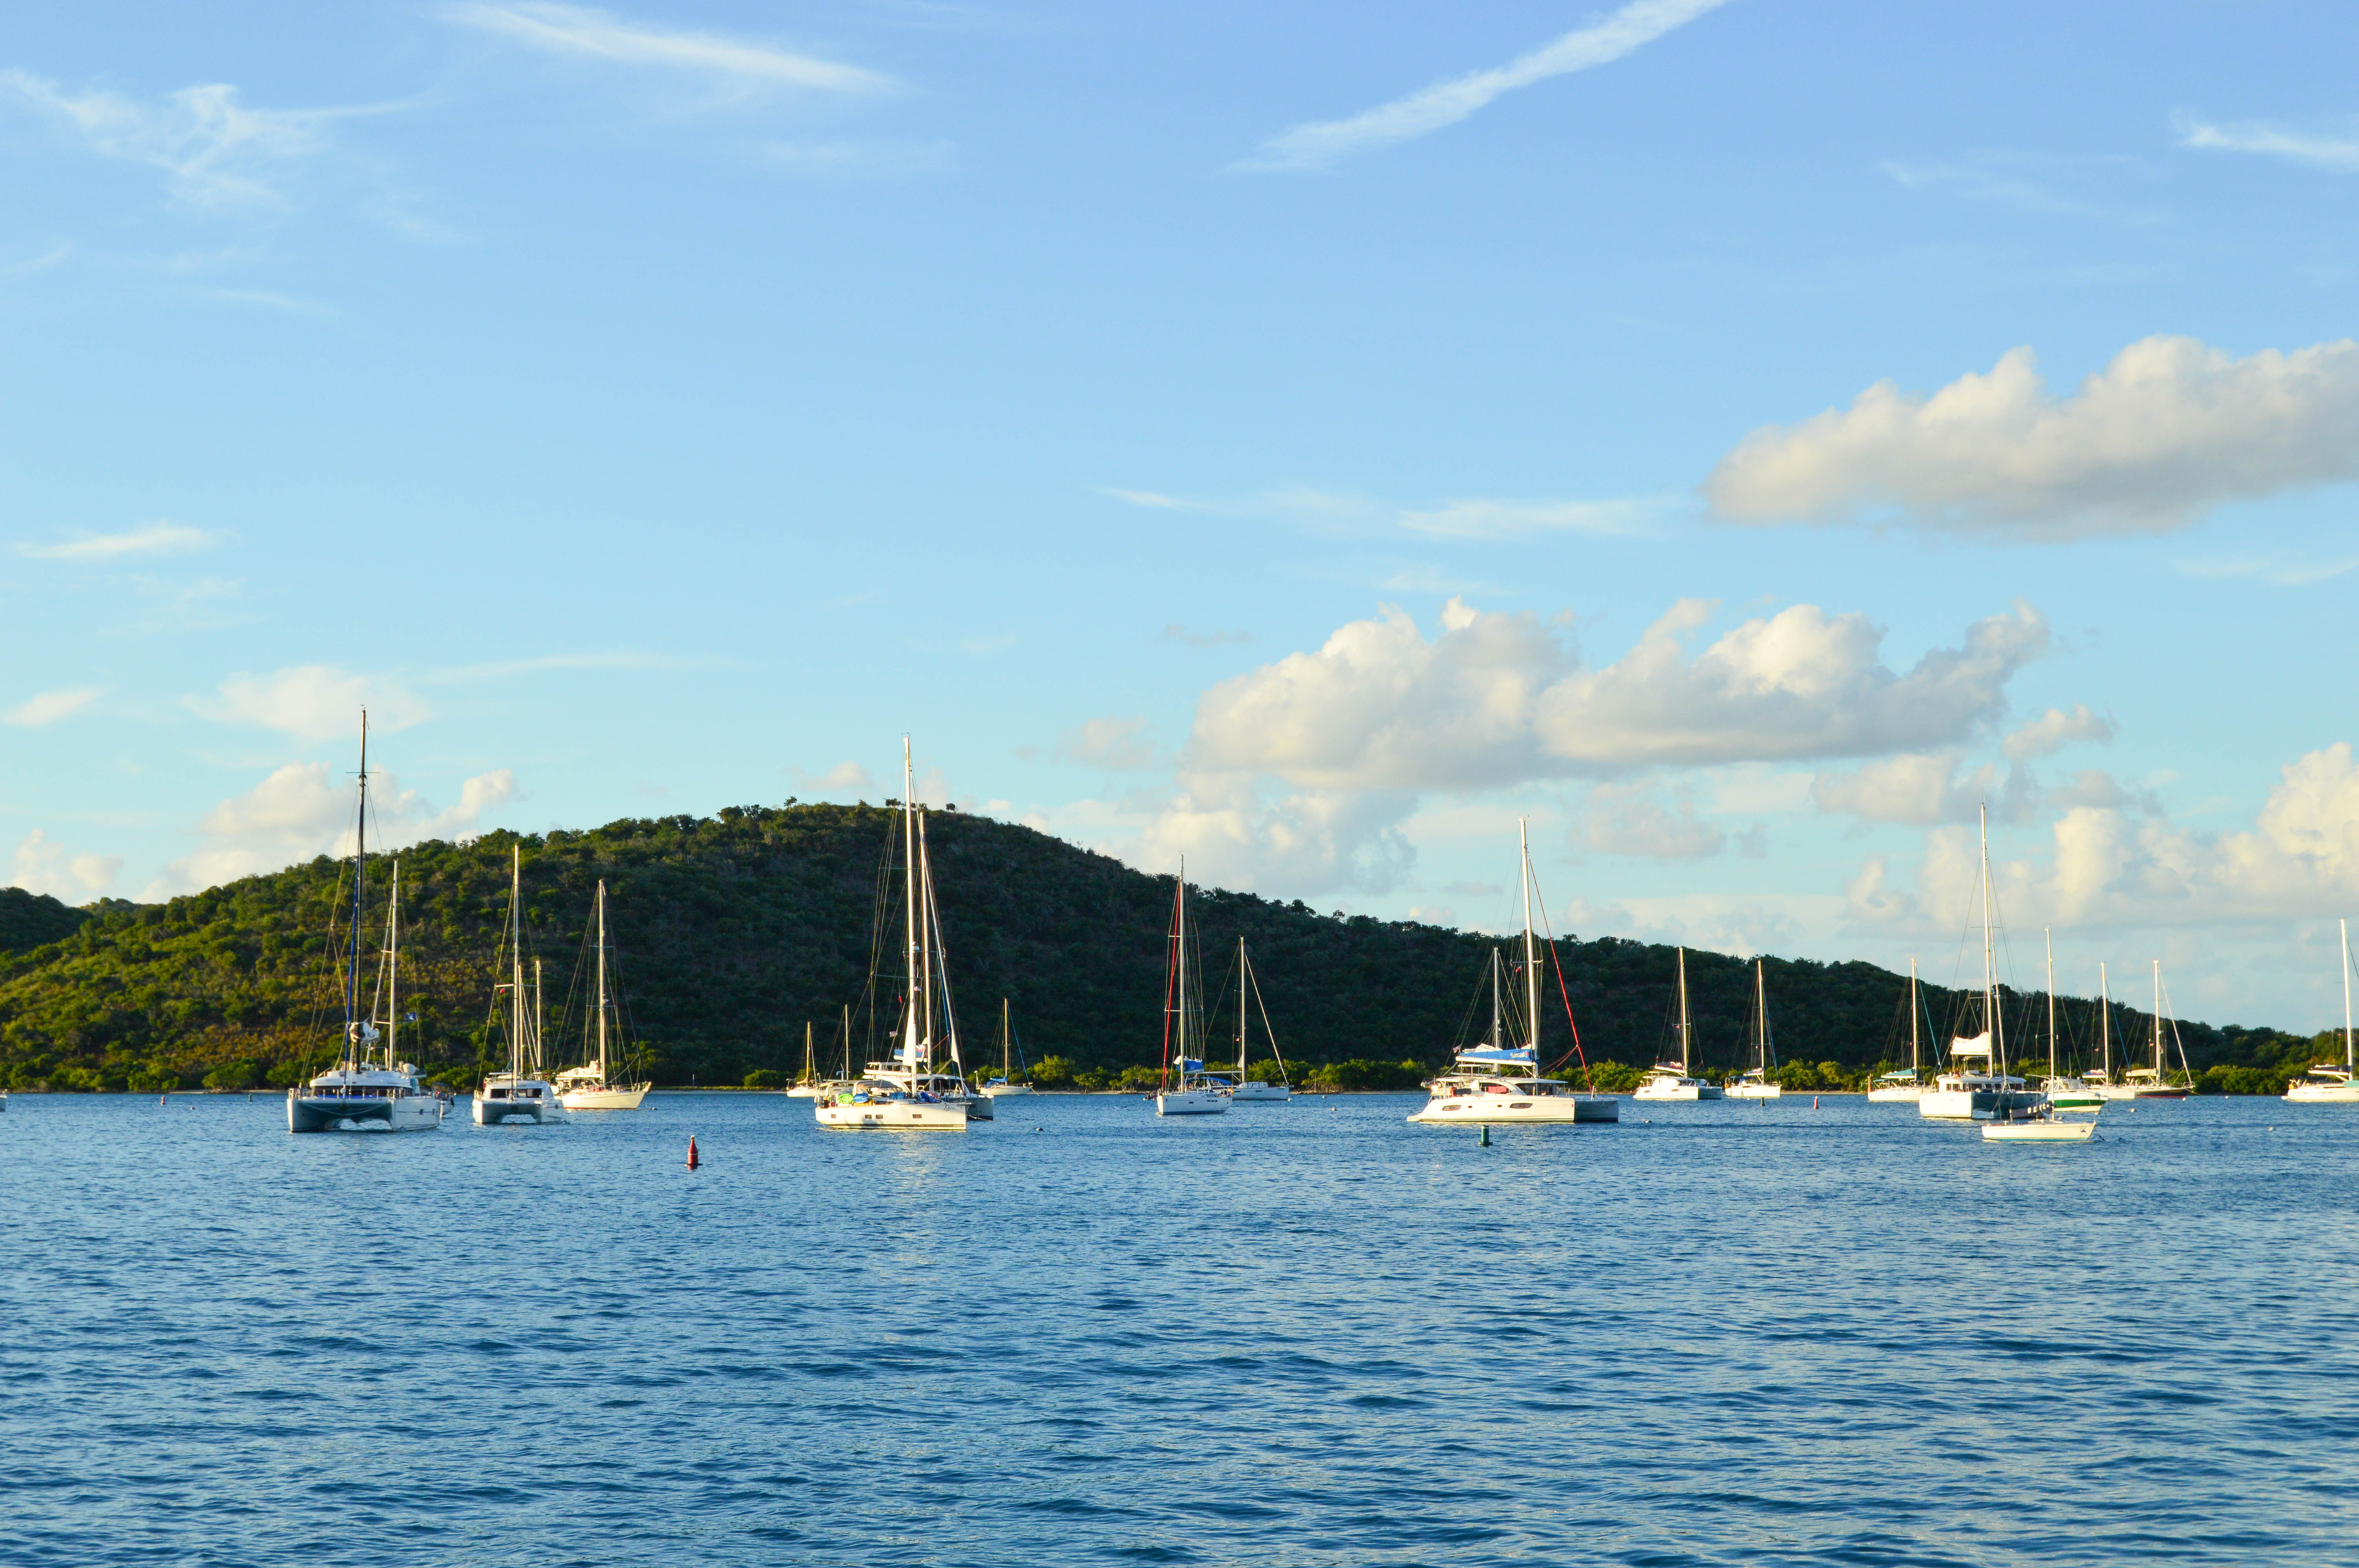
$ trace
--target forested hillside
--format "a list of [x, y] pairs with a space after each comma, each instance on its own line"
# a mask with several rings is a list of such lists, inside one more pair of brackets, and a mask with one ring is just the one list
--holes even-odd
[[[840, 1022], [850, 1008], [855, 1056], [870, 1053], [901, 996], [895, 880], [878, 875], [896, 817], [885, 807], [794, 806], [725, 809], [718, 818], [622, 819], [596, 830], [421, 844], [402, 852], [405, 1054], [454, 1086], [471, 1083], [502, 1045], [490, 1010], [513, 849], [522, 849], [526, 952], [543, 960], [552, 1054], [572, 1060], [565, 1032], [596, 880], [605, 878], [624, 993], [658, 1082], [714, 1084], [799, 1068], [807, 1020], [826, 1064], [842, 1061]], [[0, 1065], [13, 1087], [114, 1088], [286, 1082], [334, 1054], [338, 1019], [328, 947], [352, 866], [325, 858], [154, 906], [109, 902], [83, 913], [17, 893], [0, 904]], [[986, 1044], [1006, 995], [1028, 1056], [1067, 1080], [1098, 1086], [1158, 1056], [1170, 882], [1016, 825], [947, 811], [929, 817], [931, 854], [970, 1060]], [[1404, 1082], [1443, 1061], [1474, 1009], [1492, 939], [1428, 925], [1332, 915], [1246, 894], [1197, 889], [1190, 904], [1214, 992], [1242, 933], [1249, 943], [1272, 1022], [1288, 1054], [1335, 1087]], [[1834, 1087], [1907, 1054], [1902, 978], [1871, 965], [1770, 959], [1765, 969], [1776, 1040], [1792, 1087]], [[1669, 1047], [1673, 950], [1615, 938], [1558, 944], [1565, 989], [1590, 1063], [1645, 1064]], [[1692, 951], [1688, 959], [1700, 1070], [1734, 1069], [1746, 1040], [1753, 969], [1736, 958]], [[2308, 1038], [2182, 1023], [2188, 1055], [2214, 1087], [2262, 1088], [2310, 1056]], [[1542, 1013], [1549, 1054], [1571, 1052], [1563, 1006], [1551, 976]], [[372, 859], [369, 942], [378, 941], [389, 862]], [[1926, 987], [1929, 1039], [1953, 1022], [1957, 998]], [[2070, 1039], [2093, 1029], [2085, 1003], [2066, 1004]], [[881, 917], [892, 927], [872, 986], [872, 943]], [[2035, 1030], [2027, 1001], [2011, 998], [2018, 1042]], [[2143, 1039], [2144, 1017], [2121, 1008], [2115, 1030]]]

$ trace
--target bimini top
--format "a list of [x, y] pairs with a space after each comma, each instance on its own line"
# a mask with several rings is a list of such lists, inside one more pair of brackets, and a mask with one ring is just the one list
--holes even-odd
[[1990, 1033], [1986, 1031], [1970, 1038], [1953, 1038], [1950, 1047], [1951, 1054], [1954, 1056], [1973, 1056], [1989, 1057], [1992, 1054], [1992, 1045]]
[[1536, 1060], [1533, 1049], [1527, 1046], [1511, 1048], [1480, 1048], [1462, 1050], [1457, 1053], [1458, 1060], [1470, 1063], [1534, 1065]]

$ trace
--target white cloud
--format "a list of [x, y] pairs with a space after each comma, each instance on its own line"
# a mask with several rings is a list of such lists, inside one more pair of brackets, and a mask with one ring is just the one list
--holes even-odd
[[2048, 648], [2046, 620], [2027, 605], [1970, 627], [1960, 648], [1930, 651], [1904, 676], [1878, 661], [1883, 633], [1864, 618], [1799, 606], [1736, 626], [1693, 655], [1681, 640], [1712, 613], [1705, 602], [1682, 600], [1615, 664], [1588, 668], [1567, 642], [1532, 615], [1479, 611], [1454, 599], [1444, 607], [1440, 634], [1430, 641], [1401, 610], [1341, 628], [1317, 653], [1299, 653], [1214, 687], [1201, 699], [1186, 758], [1200, 772], [1267, 773], [1310, 789], [1471, 789], [1551, 777], [1605, 776], [1657, 766], [1877, 755], [1961, 741], [1995, 719], [2013, 673]]
[[1349, 889], [1380, 893], [1396, 886], [1414, 865], [1415, 850], [1399, 828], [1414, 806], [1414, 797], [1404, 793], [1309, 790], [1266, 801], [1249, 776], [1197, 773], [1182, 776], [1179, 794], [1147, 826], [1124, 856], [1142, 869], [1169, 872], [1186, 855], [1190, 880], [1227, 887], [1296, 895]]
[[2011, 762], [2021, 762], [2049, 755], [2071, 743], [2086, 741], [2110, 742], [2118, 731], [2114, 720], [2094, 714], [2085, 704], [2076, 704], [2071, 713], [2051, 708], [2037, 719], [2022, 726], [2005, 738], [2001, 752]]
[[222, 535], [207, 531], [159, 520], [113, 535], [88, 535], [58, 543], [44, 545], [19, 544], [18, 553], [36, 558], [77, 561], [109, 561], [126, 557], [182, 554], [202, 550], [219, 543]]
[[120, 856], [103, 857], [87, 853], [71, 856], [63, 846], [49, 839], [44, 831], [36, 827], [18, 845], [12, 859], [11, 883], [30, 892], [48, 894], [71, 904], [80, 904], [109, 892], [124, 861]]
[[103, 693], [99, 687], [74, 687], [38, 694], [0, 716], [0, 721], [20, 727], [40, 727], [80, 712]]
[[1442, 81], [1347, 119], [1299, 124], [1265, 144], [1258, 153], [1234, 166], [1241, 170], [1317, 170], [1353, 155], [1409, 140], [1464, 120], [1506, 92], [1555, 77], [1612, 62], [1723, 4], [1725, 0], [1632, 0], [1609, 16], [1572, 30], [1501, 67], [1480, 70]]
[[1484, 499], [1448, 500], [1431, 510], [1402, 512], [1399, 521], [1409, 531], [1440, 538], [1516, 539], [1545, 534], [1568, 532], [1614, 535], [1636, 534], [1661, 509], [1659, 502], [1637, 499], [1594, 501], [1530, 501]]
[[515, 0], [507, 4], [457, 4], [445, 6], [441, 14], [451, 21], [488, 32], [547, 53], [689, 70], [747, 85], [792, 87], [848, 93], [874, 93], [898, 86], [890, 77], [869, 70], [756, 42], [710, 33], [671, 30], [631, 23], [602, 10], [569, 5]]
[[1968, 374], [1930, 396], [1905, 395], [1888, 381], [1865, 389], [1846, 410], [1830, 410], [1797, 426], [1756, 429], [1720, 461], [1704, 486], [1713, 512], [1729, 520], [1833, 522], [1889, 516], [1923, 527], [2038, 538], [2162, 532], [2189, 524], [2223, 503], [2359, 477], [2359, 344], [2347, 340], [2236, 359], [2187, 337], [2153, 337], [2130, 345], [2067, 398], [2050, 396], [2027, 347], [2009, 351], [1988, 375]]
[[1675, 809], [1666, 806], [1656, 795], [1651, 785], [1600, 785], [1591, 793], [1592, 814], [1584, 829], [1587, 848], [1602, 853], [1655, 859], [1701, 859], [1719, 854], [1726, 846], [1727, 837], [1718, 826], [1698, 819], [1692, 799], [1680, 798]]
[[1952, 162], [1884, 161], [1879, 167], [1897, 182], [1908, 189], [1949, 189], [1965, 198], [2035, 213], [2145, 222], [2156, 222], [2158, 216], [2068, 194], [2059, 187], [2094, 171], [2119, 172], [2129, 161], [2119, 157], [2061, 158], [2048, 155], [1986, 151]]
[[835, 765], [822, 773], [813, 774], [798, 766], [792, 771], [799, 787], [829, 793], [851, 793], [875, 790], [876, 779], [864, 766], [854, 761], [845, 761]]
[[335, 666], [310, 665], [285, 668], [266, 676], [237, 673], [222, 683], [215, 697], [183, 699], [189, 709], [211, 720], [273, 729], [302, 740], [316, 741], [357, 734], [361, 711], [367, 709], [372, 732], [392, 732], [418, 723], [428, 715], [424, 703], [398, 683], [385, 677], [354, 675]]
[[443, 668], [425, 677], [429, 685], [462, 685], [554, 671], [596, 670], [609, 671], [665, 670], [682, 667], [683, 661], [669, 656], [623, 652], [559, 654]]
[[1149, 723], [1145, 718], [1110, 718], [1094, 719], [1064, 732], [1056, 746], [1056, 759], [1115, 770], [1141, 769], [1154, 765], [1157, 760], [1154, 747], [1148, 736]]
[[1979, 807], [1996, 793], [1997, 769], [1987, 763], [1962, 780], [1956, 776], [1960, 758], [1955, 752], [1907, 754], [1875, 760], [1848, 773], [1822, 773], [1813, 781], [1812, 795], [1821, 811], [1849, 814], [1873, 821], [1923, 825], [1974, 820]]
[[2221, 124], [2185, 119], [2180, 125], [2180, 145], [2190, 148], [2252, 153], [2274, 157], [2335, 172], [2359, 172], [2359, 138], [2295, 131], [2267, 124]]
[[283, 176], [292, 166], [324, 150], [326, 127], [335, 120], [382, 111], [379, 107], [275, 111], [241, 104], [236, 87], [224, 84], [198, 85], [170, 92], [159, 101], [143, 102], [103, 90], [75, 95], [59, 85], [20, 70], [0, 71], [0, 87], [76, 134], [95, 154], [162, 170], [175, 199], [199, 208], [277, 202]]
[[[141, 894], [144, 901], [159, 899], [287, 867], [323, 854], [344, 856], [353, 853], [355, 793], [348, 776], [322, 763], [292, 763], [280, 767], [247, 794], [220, 802], [198, 825], [205, 845], [194, 854], [175, 862]], [[371, 854], [473, 827], [489, 810], [520, 798], [513, 771], [502, 768], [464, 781], [457, 806], [439, 811], [415, 791], [403, 791], [393, 774], [373, 768], [369, 829]]]

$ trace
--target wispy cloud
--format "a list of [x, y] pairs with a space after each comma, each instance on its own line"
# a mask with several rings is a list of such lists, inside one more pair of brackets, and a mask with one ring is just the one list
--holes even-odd
[[1242, 630], [1217, 630], [1206, 633], [1196, 633], [1177, 622], [1166, 623], [1158, 640], [1180, 643], [1187, 646], [1199, 647], [1249, 643], [1252, 640], [1251, 632]]
[[321, 303], [267, 290], [218, 287], [203, 287], [196, 291], [201, 297], [227, 304], [252, 306], [312, 319], [330, 319], [335, 315], [334, 309]]
[[198, 716], [217, 722], [272, 729], [303, 741], [321, 741], [356, 733], [361, 711], [368, 710], [372, 729], [383, 732], [408, 728], [428, 717], [427, 705], [397, 681], [384, 677], [354, 675], [336, 666], [312, 665], [283, 668], [264, 676], [241, 672], [222, 682], [215, 696], [185, 697], [182, 704]]
[[86, 535], [71, 540], [47, 545], [20, 544], [16, 547], [20, 554], [36, 558], [77, 561], [111, 561], [128, 557], [186, 554], [208, 548], [222, 541], [219, 534], [160, 520], [143, 524], [123, 533], [108, 535]]
[[567, 654], [443, 668], [425, 677], [426, 684], [440, 686], [462, 685], [550, 671], [581, 670], [655, 670], [681, 668], [683, 661], [666, 655], [625, 652]]
[[1976, 152], [1953, 161], [1883, 160], [1881, 170], [1905, 189], [1912, 190], [1946, 190], [1967, 200], [2032, 213], [2141, 223], [2159, 222], [2159, 214], [2072, 194], [2067, 187], [2102, 171], [2117, 174], [2132, 167], [2131, 160], [2119, 157], [2059, 157], [2046, 155], [2006, 152]]
[[2359, 569], [2359, 555], [2334, 560], [2303, 561], [2280, 557], [2195, 560], [2180, 563], [2179, 570], [2186, 576], [2210, 579], [2249, 578], [2280, 587], [2305, 587], [2337, 579]]
[[752, 158], [760, 166], [784, 175], [812, 178], [855, 178], [908, 177], [939, 170], [950, 161], [951, 147], [947, 141], [862, 141], [788, 142], [773, 140], [756, 144], [751, 149]]
[[2265, 123], [2225, 124], [2199, 121], [2182, 116], [2178, 123], [2180, 145], [2190, 148], [2261, 154], [2336, 172], [2359, 172], [2359, 136], [2349, 134], [2337, 135], [2293, 130]]
[[849, 93], [871, 93], [894, 90], [899, 85], [892, 77], [863, 68], [760, 43], [706, 32], [679, 31], [636, 24], [598, 9], [535, 0], [515, 0], [506, 4], [471, 3], [445, 5], [440, 14], [450, 21], [494, 34], [547, 53], [696, 71], [752, 86], [786, 86]]
[[1613, 14], [1568, 33], [1507, 64], [1448, 80], [1344, 120], [1301, 124], [1267, 141], [1259, 151], [1233, 167], [1245, 171], [1295, 171], [1321, 169], [1351, 156], [1412, 139], [1464, 120], [1506, 92], [1555, 77], [1612, 62], [1724, 4], [1726, 0], [1632, 0]]
[[1633, 535], [1643, 531], [1646, 524], [1664, 508], [1661, 502], [1639, 498], [1596, 501], [1548, 501], [1475, 499], [1450, 500], [1430, 510], [1402, 512], [1399, 521], [1403, 528], [1430, 536], [1479, 539], [1518, 539], [1544, 534], [1568, 532], [1599, 535]]
[[40, 693], [0, 715], [0, 722], [21, 727], [41, 727], [71, 716], [83, 709], [103, 694], [102, 688], [83, 687]]

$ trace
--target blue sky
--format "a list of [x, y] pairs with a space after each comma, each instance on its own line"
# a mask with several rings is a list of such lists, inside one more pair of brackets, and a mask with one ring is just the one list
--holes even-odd
[[1988, 801], [2014, 978], [2034, 984], [2046, 927], [2067, 989], [2162, 958], [2183, 1014], [2312, 1028], [2340, 1020], [2333, 920], [2359, 909], [2359, 818], [2343, 602], [2359, 580], [2359, 352], [2352, 337], [2359, 14], [2268, 2], [1951, 7], [1649, 0], [1625, 5], [670, 4], [60, 6], [16, 17], [0, 59], [5, 516], [0, 523], [0, 876], [68, 898], [163, 896], [332, 848], [364, 700], [398, 838], [894, 792], [899, 735], [914, 734], [927, 797], [1023, 820], [1140, 864], [1330, 907], [1498, 929], [1513, 921], [1514, 820], [1527, 816], [1556, 928], [1960, 971], [1977, 804]]

